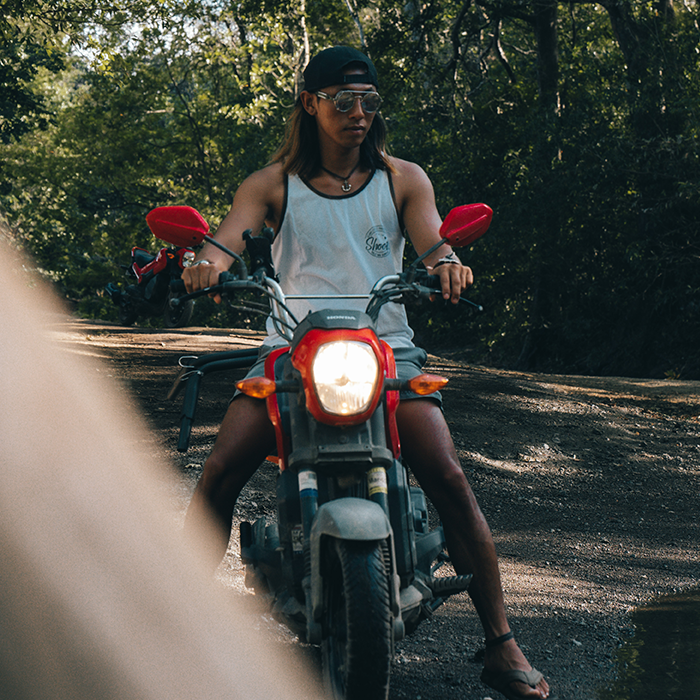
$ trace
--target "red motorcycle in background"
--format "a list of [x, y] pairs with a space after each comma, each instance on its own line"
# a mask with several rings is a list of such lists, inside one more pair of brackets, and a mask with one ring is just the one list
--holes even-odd
[[[238, 381], [237, 387], [246, 394], [266, 401], [268, 413], [275, 430], [279, 465], [276, 523], [264, 517], [240, 527], [241, 555], [246, 567], [246, 585], [268, 599], [274, 616], [307, 642], [321, 646], [324, 682], [334, 700], [386, 700], [395, 642], [403, 639], [451, 595], [467, 590], [472, 576], [434, 575], [447, 560], [442, 526], [429, 528], [427, 502], [422, 489], [411, 486], [401, 455], [396, 419], [400, 390], [408, 389], [425, 396], [438, 390], [448, 380], [427, 373], [405, 382], [397, 378], [392, 349], [374, 332], [379, 311], [385, 303], [406, 303], [435, 295], [440, 280], [417, 267], [422, 260], [446, 241], [452, 246], [467, 246], [487, 230], [493, 212], [484, 204], [474, 204], [452, 210], [440, 230], [444, 238], [403, 272], [380, 278], [366, 296], [366, 311], [321, 309], [298, 321], [286, 303], [296, 297], [284, 294], [273, 273], [269, 237], [243, 233], [251, 263], [250, 273], [243, 259], [207, 235], [208, 227], [196, 210], [185, 207], [165, 207], [153, 210], [146, 219], [154, 234], [176, 246], [195, 246], [205, 240], [227, 252], [235, 261], [236, 272], [222, 272], [217, 285], [183, 296], [175, 305], [215, 292], [224, 297], [253, 289], [268, 299], [270, 317], [277, 331], [290, 345], [272, 351], [265, 360], [265, 376]], [[253, 364], [256, 354], [248, 349], [181, 358], [183, 369], [171, 391], [171, 397], [186, 387], [179, 450], [186, 451], [201, 379], [210, 372]]]
[[106, 285], [105, 290], [118, 309], [119, 322], [123, 325], [132, 325], [140, 317], [162, 317], [165, 328], [180, 328], [188, 325], [193, 314], [194, 300], [175, 305], [171, 302], [178, 297], [171, 289], [171, 282], [180, 279], [182, 270], [195, 259], [195, 252], [187, 247], [177, 246], [161, 248], [155, 255], [140, 247], [133, 247], [131, 251], [131, 263], [127, 266], [123, 265], [127, 278], [136, 281], [121, 290], [116, 284], [110, 283]]

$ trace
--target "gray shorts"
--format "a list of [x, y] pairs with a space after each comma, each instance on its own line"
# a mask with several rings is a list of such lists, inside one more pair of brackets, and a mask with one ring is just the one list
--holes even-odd
[[[398, 378], [405, 381], [417, 376], [422, 373], [422, 369], [427, 360], [427, 352], [421, 348], [414, 347], [410, 348], [397, 348], [393, 350], [397, 371]], [[259, 352], [258, 359], [248, 372], [245, 378], [264, 376], [264, 366], [266, 358], [275, 347], [262, 346]], [[440, 392], [436, 392], [427, 396], [422, 396], [410, 391], [400, 391], [400, 401], [423, 399], [433, 400], [442, 409], [442, 397]], [[237, 390], [232, 400], [236, 398], [241, 392]]]

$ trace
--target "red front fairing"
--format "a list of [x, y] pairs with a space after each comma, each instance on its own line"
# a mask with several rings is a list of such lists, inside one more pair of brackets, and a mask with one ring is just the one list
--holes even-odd
[[134, 259], [132, 266], [133, 271], [139, 282], [142, 280], [143, 276], [150, 272], [156, 274], [164, 269], [167, 264], [167, 259], [165, 254], [167, 249], [164, 248], [159, 251], [154, 259], [149, 262], [142, 267], [139, 266], [136, 261], [137, 257], [137, 250], [150, 255], [147, 250], [137, 247], [132, 248], [132, 259]]
[[[292, 363], [302, 376], [307, 408], [314, 418], [327, 424], [338, 425], [358, 424], [367, 420], [376, 410], [382, 395], [386, 395], [385, 408], [386, 436], [388, 445], [397, 459], [400, 455], [400, 445], [396, 417], [396, 412], [399, 402], [399, 392], [378, 390], [368, 409], [360, 415], [348, 417], [332, 416], [323, 412], [313, 391], [310, 375], [310, 363], [321, 344], [338, 340], [352, 340], [368, 343], [374, 350], [380, 365], [380, 374], [386, 378], [396, 378], [396, 367], [392, 349], [386, 342], [379, 340], [374, 332], [369, 329], [352, 330], [344, 329], [337, 330], [311, 329], [296, 346], [292, 355]], [[268, 415], [275, 429], [277, 450], [280, 461], [280, 469], [285, 470], [290, 447], [289, 438], [283, 428], [277, 395], [274, 393], [266, 399]], [[282, 355], [290, 352], [290, 348], [286, 347], [272, 351], [267, 357], [265, 363], [265, 376], [274, 381], [276, 360]]]
[[[277, 451], [280, 469], [283, 471], [286, 469], [287, 457], [289, 453], [289, 439], [283, 428], [278, 401], [276, 392], [266, 398], [267, 413], [275, 430]], [[265, 377], [275, 381], [275, 365], [277, 360], [280, 356], [289, 352], [289, 347], [282, 347], [270, 352], [266, 358], [264, 368]]]
[[[400, 458], [400, 443], [396, 418], [396, 413], [400, 400], [398, 391], [386, 391], [386, 418], [387, 442], [396, 458]], [[392, 349], [385, 341], [381, 341], [383, 351], [384, 351], [386, 363], [386, 377], [392, 379], [397, 378], [397, 373], [395, 360]]]

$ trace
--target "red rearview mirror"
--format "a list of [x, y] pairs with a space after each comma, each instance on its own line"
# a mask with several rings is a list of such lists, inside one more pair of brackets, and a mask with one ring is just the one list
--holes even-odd
[[482, 203], [477, 203], [457, 207], [451, 210], [445, 219], [440, 229], [440, 235], [448, 241], [451, 246], [456, 247], [467, 246], [476, 240], [488, 230], [492, 218], [493, 212], [490, 207]]
[[196, 209], [186, 206], [167, 206], [154, 209], [146, 215], [146, 220], [149, 228], [156, 237], [178, 247], [192, 247], [202, 243], [209, 231], [209, 226]]

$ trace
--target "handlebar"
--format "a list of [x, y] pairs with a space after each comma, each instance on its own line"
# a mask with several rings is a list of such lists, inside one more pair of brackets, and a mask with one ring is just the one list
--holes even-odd
[[[275, 279], [266, 275], [264, 271], [256, 270], [254, 275], [243, 278], [234, 273], [228, 272], [220, 273], [218, 284], [187, 294], [183, 280], [175, 280], [171, 282], [171, 290], [177, 297], [171, 299], [170, 303], [175, 307], [189, 300], [216, 293], [223, 294], [239, 291], [248, 291], [253, 290], [269, 298], [269, 307], [247, 301], [247, 309], [254, 312], [269, 314], [278, 333], [291, 342], [291, 335], [298, 322], [287, 305], [288, 299]], [[366, 312], [375, 322], [383, 305], [390, 302], [397, 303], [406, 303], [409, 299], [424, 298], [435, 298], [441, 289], [440, 277], [410, 267], [408, 271], [380, 278], [368, 295], [351, 295], [346, 298], [362, 298], [367, 300]], [[463, 297], [461, 299], [481, 311], [482, 307]], [[343, 298], [343, 295], [334, 295], [334, 298]]]

